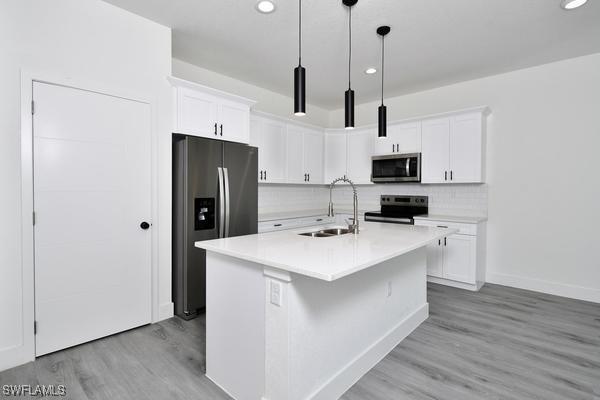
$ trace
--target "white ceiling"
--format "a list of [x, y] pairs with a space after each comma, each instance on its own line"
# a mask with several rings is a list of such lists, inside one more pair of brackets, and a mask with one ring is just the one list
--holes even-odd
[[[379, 97], [380, 74], [366, 75], [363, 71], [370, 66], [380, 67], [380, 40], [375, 31], [379, 25], [388, 24], [393, 28], [386, 39], [386, 96], [398, 95], [600, 51], [600, 0], [591, 0], [582, 8], [567, 12], [558, 7], [560, 0], [359, 0], [353, 11], [353, 83], [357, 104], [373, 100]], [[293, 69], [297, 64], [297, 0], [275, 0], [277, 11], [266, 16], [255, 11], [256, 0], [104, 0], [160, 23], [173, 28], [173, 57], [290, 96], [293, 91]], [[309, 103], [329, 109], [343, 108], [343, 93], [347, 87], [347, 9], [340, 0], [303, 0], [303, 64], [307, 70], [307, 99]]]

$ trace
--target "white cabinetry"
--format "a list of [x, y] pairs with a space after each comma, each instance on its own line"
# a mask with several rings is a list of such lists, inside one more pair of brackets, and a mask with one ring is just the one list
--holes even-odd
[[427, 246], [427, 272], [429, 281], [470, 290], [477, 291], [483, 286], [485, 279], [485, 223], [450, 223], [442, 221], [415, 219], [415, 226], [434, 226], [460, 229], [457, 233], [439, 240]]
[[325, 134], [325, 170], [324, 177], [325, 183], [330, 183], [335, 179], [346, 175], [346, 163], [347, 141], [346, 143], [347, 136], [345, 130], [328, 130]]
[[253, 101], [180, 79], [171, 77], [169, 79], [173, 87], [174, 95], [174, 132], [190, 135], [249, 144], [250, 107], [255, 103]]
[[371, 159], [373, 152], [373, 140], [376, 134], [374, 128], [365, 129], [343, 130], [344, 129], [328, 130], [325, 135], [325, 183], [329, 183], [335, 179], [345, 176], [357, 184], [371, 184], [370, 178], [371, 174]]
[[371, 166], [373, 150], [372, 147], [376, 132], [374, 128], [369, 129], [355, 129], [348, 132], [347, 141], [347, 161], [346, 174], [348, 178], [357, 184], [371, 184]]
[[426, 120], [422, 122], [422, 139], [421, 143], [422, 159], [422, 183], [484, 183], [485, 126], [484, 121], [485, 110], [454, 115], [446, 117]]
[[259, 162], [258, 181], [261, 183], [286, 183], [286, 126], [282, 122], [270, 120], [265, 118], [253, 117], [251, 125], [252, 132], [251, 137], [251, 141], [253, 145], [257, 145], [259, 149]]
[[323, 158], [324, 154], [324, 135], [322, 131], [311, 129], [305, 129], [303, 137], [304, 169], [307, 175], [307, 183], [319, 184], [323, 184], [324, 162]]
[[324, 138], [323, 131], [319, 129], [288, 122], [281, 118], [264, 115], [260, 113], [253, 113], [250, 126], [250, 144], [259, 148], [259, 183], [323, 184], [323, 170]]
[[380, 155], [395, 154], [399, 153], [404, 154], [421, 152], [421, 124], [421, 121], [411, 122], [392, 124], [387, 127], [387, 136], [384, 138], [375, 137], [374, 149], [374, 155]]

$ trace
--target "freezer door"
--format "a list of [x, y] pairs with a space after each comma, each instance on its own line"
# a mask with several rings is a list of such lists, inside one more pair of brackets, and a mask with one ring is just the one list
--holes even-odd
[[194, 246], [196, 241], [215, 239], [219, 237], [219, 206], [222, 201], [219, 189], [219, 172], [223, 161], [222, 157], [223, 151], [222, 142], [187, 136], [174, 144], [173, 163], [174, 167], [173, 186], [174, 191], [173, 204], [174, 217], [173, 224], [173, 258], [174, 280], [173, 285], [176, 314], [186, 318], [193, 316], [197, 309], [205, 308], [206, 279], [205, 281], [206, 262], [205, 251]]
[[226, 207], [225, 232], [227, 237], [231, 237], [258, 233], [258, 184], [256, 178], [258, 171], [258, 149], [245, 145], [226, 142], [224, 146], [224, 173], [226, 181], [225, 190], [227, 194]]

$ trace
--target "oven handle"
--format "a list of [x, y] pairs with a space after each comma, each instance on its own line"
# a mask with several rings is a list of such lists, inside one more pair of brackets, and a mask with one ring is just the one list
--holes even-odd
[[365, 221], [386, 222], [396, 223], [403, 224], [414, 224], [414, 222], [412, 218], [391, 218], [387, 217], [367, 216], [365, 214]]

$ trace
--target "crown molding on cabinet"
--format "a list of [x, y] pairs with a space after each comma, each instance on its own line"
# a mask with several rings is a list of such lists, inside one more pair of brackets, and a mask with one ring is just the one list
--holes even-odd
[[217, 96], [221, 98], [229, 100], [252, 107], [257, 103], [255, 100], [250, 99], [223, 91], [210, 87], [193, 82], [171, 76], [168, 76], [167, 79], [173, 87], [181, 87], [203, 92], [203, 93]]

